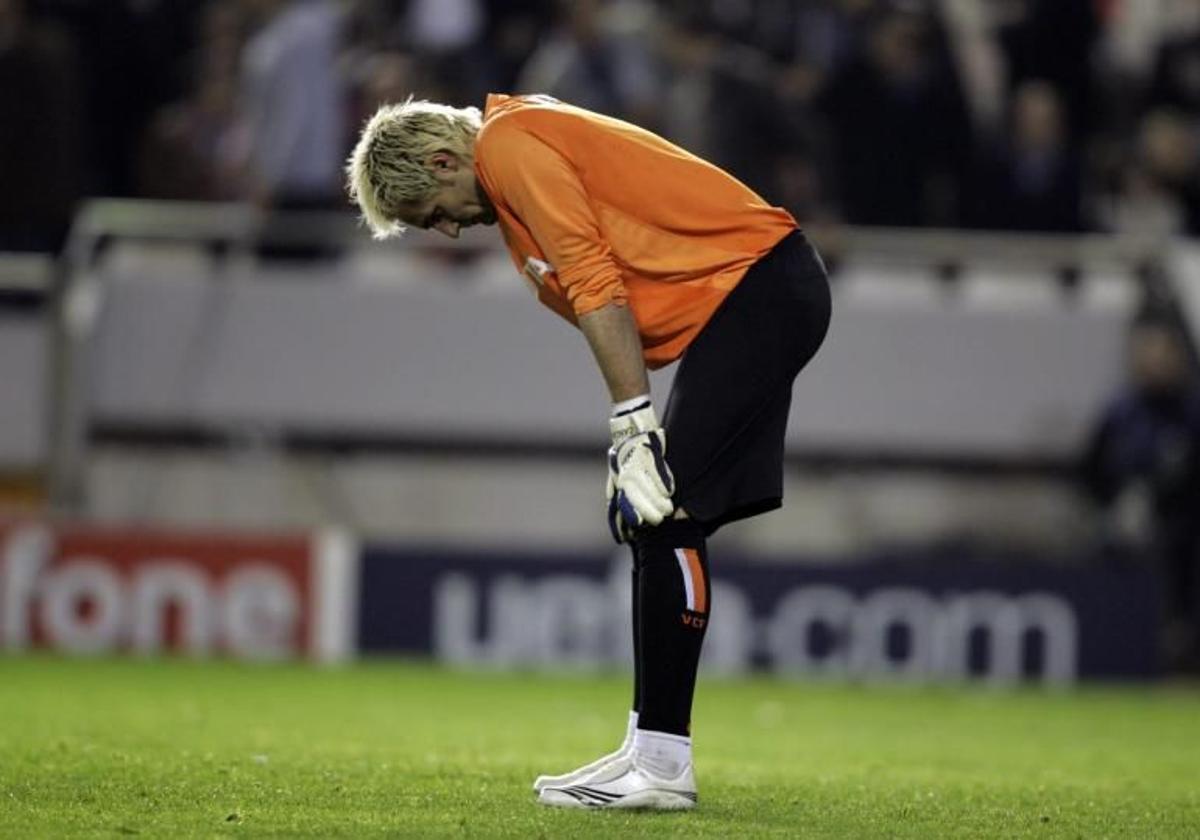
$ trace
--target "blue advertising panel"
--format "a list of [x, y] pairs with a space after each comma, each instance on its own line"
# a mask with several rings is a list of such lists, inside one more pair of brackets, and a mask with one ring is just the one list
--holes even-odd
[[[815, 677], [933, 681], [977, 679], [1003, 684], [1030, 680], [1062, 685], [1081, 679], [1132, 679], [1153, 677], [1158, 671], [1156, 640], [1161, 598], [1157, 578], [1144, 566], [1101, 561], [1062, 565], [960, 556], [956, 557], [883, 557], [831, 564], [719, 559], [712, 570], [712, 615], [704, 651], [705, 673], [739, 673], [751, 670]], [[551, 555], [535, 552], [471, 552], [378, 545], [364, 548], [358, 646], [363, 653], [429, 654], [445, 662], [500, 666], [599, 667], [618, 665], [630, 659], [629, 559], [624, 551], [610, 555]]]

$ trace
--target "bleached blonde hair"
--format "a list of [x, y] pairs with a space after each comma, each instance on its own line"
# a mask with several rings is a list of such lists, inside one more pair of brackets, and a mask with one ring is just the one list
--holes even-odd
[[422, 202], [437, 189], [438, 183], [424, 161], [430, 153], [447, 151], [473, 161], [473, 141], [481, 125], [481, 112], [475, 107], [461, 108], [414, 99], [410, 96], [404, 103], [382, 105], [367, 122], [346, 165], [347, 187], [351, 199], [358, 205], [363, 219], [377, 240], [402, 234], [406, 227], [397, 219], [402, 205]]

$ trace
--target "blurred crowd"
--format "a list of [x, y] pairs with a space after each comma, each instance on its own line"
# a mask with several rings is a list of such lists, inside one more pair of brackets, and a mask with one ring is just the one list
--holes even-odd
[[91, 195], [248, 200], [281, 207], [343, 206], [340, 167], [358, 125], [380, 103], [415, 95], [459, 104], [480, 104], [487, 91], [540, 92], [638, 122], [721, 164], [804, 221], [1048, 231], [1200, 232], [1200, 0], [427, 0], [0, 0], [0, 249], [53, 249], [78, 198]]

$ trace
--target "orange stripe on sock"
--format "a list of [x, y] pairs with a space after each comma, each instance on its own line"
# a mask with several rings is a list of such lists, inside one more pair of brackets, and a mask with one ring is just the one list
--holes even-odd
[[691, 574], [695, 604], [695, 611], [702, 613], [707, 612], [707, 593], [702, 568], [697, 550], [684, 547], [683, 552], [687, 560]]

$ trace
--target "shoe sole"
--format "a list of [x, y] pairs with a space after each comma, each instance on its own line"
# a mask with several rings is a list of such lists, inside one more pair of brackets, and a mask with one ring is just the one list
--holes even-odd
[[538, 803], [551, 807], [586, 809], [659, 810], [665, 811], [690, 810], [696, 806], [696, 794], [662, 789], [652, 789], [637, 791], [615, 800], [589, 792], [587, 788], [546, 788], [539, 792]]

